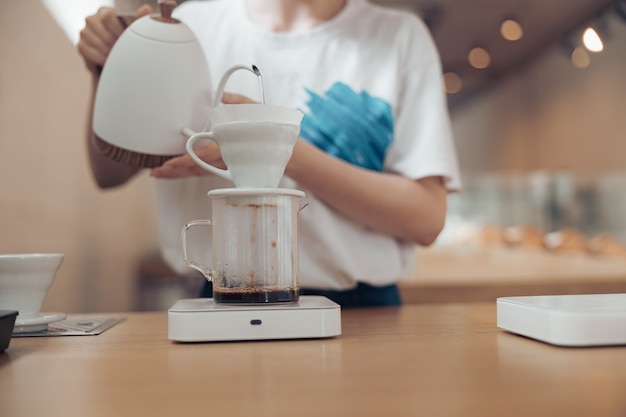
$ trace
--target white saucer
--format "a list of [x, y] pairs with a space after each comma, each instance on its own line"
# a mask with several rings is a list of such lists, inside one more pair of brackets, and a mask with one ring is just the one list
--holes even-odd
[[13, 332], [15, 334], [19, 333], [36, 332], [40, 331], [47, 330], [49, 323], [60, 321], [66, 318], [66, 315], [63, 313], [40, 313], [37, 317], [20, 319], [18, 316], [15, 322]]

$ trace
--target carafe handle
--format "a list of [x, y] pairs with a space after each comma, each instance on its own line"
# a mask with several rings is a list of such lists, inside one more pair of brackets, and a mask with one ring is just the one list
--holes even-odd
[[193, 135], [187, 140], [186, 145], [186, 150], [189, 155], [193, 160], [194, 162], [203, 168], [212, 173], [228, 180], [233, 181], [232, 175], [228, 169], [224, 169], [218, 168], [204, 161], [195, 153], [194, 149], [194, 145], [197, 140], [201, 139], [205, 139], [214, 140], [213, 132], [201, 132]]
[[192, 227], [197, 226], [211, 226], [211, 220], [194, 220], [186, 223], [181, 232], [181, 236], [183, 257], [185, 264], [203, 274], [208, 281], [213, 281], [213, 275], [210, 269], [207, 269], [202, 265], [190, 259], [188, 255], [186, 234], [188, 230]]

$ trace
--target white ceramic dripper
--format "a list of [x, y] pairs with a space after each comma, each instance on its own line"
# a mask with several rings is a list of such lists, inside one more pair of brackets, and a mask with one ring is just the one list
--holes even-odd
[[[187, 141], [186, 150], [191, 157], [199, 166], [221, 177], [232, 181], [236, 187], [277, 187], [284, 173], [285, 168], [292, 154], [294, 146], [298, 138], [303, 113], [295, 109], [279, 106], [263, 104], [229, 104], [208, 109], [211, 131], [192, 135]], [[218, 145], [227, 169], [218, 168], [202, 160], [194, 151], [194, 144], [201, 139], [214, 140]]]

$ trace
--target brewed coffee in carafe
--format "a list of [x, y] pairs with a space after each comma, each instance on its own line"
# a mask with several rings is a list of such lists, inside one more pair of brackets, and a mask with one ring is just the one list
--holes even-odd
[[[212, 218], [208, 220], [197, 220], [188, 223], [183, 230], [182, 236], [184, 257], [187, 264], [200, 272], [209, 280], [213, 282], [213, 298], [216, 303], [282, 303], [299, 301], [299, 274], [297, 228], [298, 213], [304, 207], [302, 200], [304, 193], [297, 190], [274, 188], [254, 189], [218, 189], [210, 191], [208, 195], [212, 201]], [[207, 226], [212, 228], [212, 251], [210, 268], [197, 261], [189, 259], [186, 235], [189, 229], [196, 226]]]

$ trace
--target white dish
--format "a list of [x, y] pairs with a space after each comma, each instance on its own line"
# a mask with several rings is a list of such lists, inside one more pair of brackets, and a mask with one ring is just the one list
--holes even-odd
[[63, 313], [40, 313], [37, 317], [20, 319], [18, 316], [15, 322], [13, 334], [31, 332], [36, 332], [44, 330], [47, 330], [49, 323], [60, 321], [66, 318], [66, 315]]
[[502, 297], [497, 299], [497, 325], [504, 330], [558, 346], [581, 346], [626, 345], [626, 294], [582, 294], [578, 295], [559, 295]]

